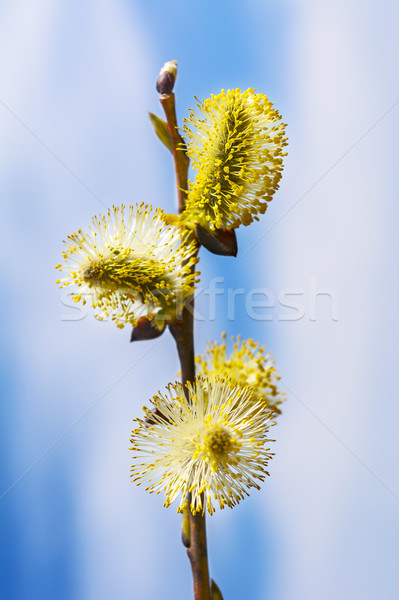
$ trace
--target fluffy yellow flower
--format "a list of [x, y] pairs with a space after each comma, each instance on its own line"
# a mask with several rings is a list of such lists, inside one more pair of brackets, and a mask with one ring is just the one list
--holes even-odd
[[265, 353], [265, 348], [251, 340], [242, 341], [239, 335], [236, 341], [233, 337], [233, 351], [228, 356], [226, 345], [226, 335], [222, 334], [223, 340], [221, 344], [215, 342], [209, 345], [205, 355], [197, 355], [196, 360], [203, 376], [211, 379], [228, 377], [234, 384], [250, 387], [255, 402], [263, 400], [268, 410], [281, 414], [280, 406], [285, 395], [278, 391], [277, 383], [279, 379], [271, 355]]
[[55, 267], [67, 274], [56, 282], [62, 287], [74, 285], [78, 288], [72, 295], [74, 301], [85, 304], [88, 297], [97, 312], [96, 317], [101, 320], [109, 316], [122, 328], [126, 322], [136, 326], [138, 318], [145, 317], [153, 320], [160, 328], [165, 320], [175, 318], [182, 308], [184, 300], [192, 292], [197, 273], [193, 273], [193, 266], [196, 262], [196, 243], [191, 235], [177, 227], [166, 224], [162, 211], [158, 209], [153, 211], [150, 205], [112, 207], [106, 215], [95, 216], [88, 234], [81, 230], [68, 236], [63, 253], [64, 262]]
[[218, 503], [220, 508], [236, 506], [248, 493], [248, 489], [254, 488], [259, 489], [259, 482], [263, 482], [268, 473], [266, 467], [272, 455], [266, 446], [270, 415], [266, 412], [262, 399], [254, 403], [250, 389], [232, 385], [229, 381], [216, 380], [208, 381], [198, 375], [195, 386], [188, 384], [189, 400], [185, 396], [183, 386], [179, 383], [168, 385], [165, 396], [160, 393], [152, 401], [154, 411], [144, 407], [146, 419], [136, 419], [139, 426], [132, 433], [133, 455], [132, 479], [137, 485], [147, 483], [146, 491], [166, 494], [164, 506], [168, 506], [181, 495], [178, 513], [189, 507], [193, 514], [205, 511], [205, 506], [210, 514], [214, 513], [213, 499]]
[[210, 229], [229, 229], [236, 228], [241, 224], [248, 225], [266, 211], [267, 205], [279, 185], [283, 167], [283, 157], [287, 154], [282, 150], [287, 144], [285, 133], [285, 126], [281, 121], [281, 116], [265, 95], [250, 89], [244, 92], [235, 89], [226, 91], [198, 103], [198, 112], [191, 110], [183, 128], [187, 138], [187, 152], [191, 159], [196, 175], [195, 182], [189, 182], [189, 189], [185, 212], [181, 216], [182, 221], [188, 226], [199, 224]]

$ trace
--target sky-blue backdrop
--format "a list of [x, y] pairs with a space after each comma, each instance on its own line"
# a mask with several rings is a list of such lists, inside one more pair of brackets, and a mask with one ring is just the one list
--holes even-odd
[[233, 511], [217, 512], [208, 522], [211, 573], [229, 600], [243, 597], [270, 600], [393, 600], [398, 597], [399, 583], [397, 574], [399, 509], [397, 409], [397, 223], [399, 87], [396, 75], [398, 3], [357, 0], [150, 2], [124, 0], [73, 2], [6, 0], [0, 3], [0, 175], [2, 266], [1, 325], [0, 552], [0, 600], [82, 600], [188, 598], [192, 592], [189, 565], [179, 539], [180, 516], [129, 482], [129, 435], [133, 419], [151, 395], [174, 378], [179, 366], [169, 334], [154, 342], [129, 345], [129, 332], [95, 320], [89, 310], [78, 310], [55, 284], [62, 239], [112, 204], [146, 201], [173, 212], [175, 195], [170, 156], [153, 135], [146, 114], [160, 111], [153, 83], [164, 61], [175, 58], [180, 62], [176, 90], [180, 121], [194, 101], [229, 87], [253, 87], [268, 94], [288, 123], [289, 151], [281, 187], [262, 221], [238, 232], [240, 255], [235, 261], [201, 253], [201, 279], [196, 332], [198, 351], [224, 330], [230, 335], [241, 333], [267, 345], [276, 359], [287, 401], [276, 429], [271, 476], [262, 488]]

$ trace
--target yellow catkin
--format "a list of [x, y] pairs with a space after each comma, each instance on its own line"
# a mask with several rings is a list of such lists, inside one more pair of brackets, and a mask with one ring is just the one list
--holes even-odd
[[147, 490], [165, 492], [165, 506], [169, 506], [176, 498], [180, 498], [178, 512], [182, 512], [187, 506], [187, 498], [190, 493], [190, 510], [194, 514], [208, 510], [211, 515], [215, 511], [212, 496], [222, 510], [223, 506], [233, 507], [248, 495], [251, 488], [259, 489], [259, 484], [268, 476], [267, 465], [272, 455], [266, 445], [271, 413], [266, 410], [263, 400], [255, 402], [249, 388], [236, 385], [227, 379], [207, 379], [198, 375], [194, 385], [188, 384], [189, 399], [185, 398], [183, 386], [179, 383], [168, 386], [164, 395], [160, 394], [153, 398], [152, 403], [156, 410], [150, 413], [152, 426], [148, 427], [148, 408], [144, 412], [147, 419], [136, 419], [138, 426], [132, 433], [131, 439], [135, 455], [131, 471], [132, 480], [138, 485], [145, 484]]
[[65, 273], [65, 277], [57, 280], [62, 288], [72, 284], [76, 288], [72, 295], [73, 301], [85, 303], [88, 298], [96, 311], [96, 316], [100, 321], [110, 317], [121, 329], [127, 322], [135, 326], [140, 317], [150, 318], [159, 327], [166, 320], [172, 320], [180, 313], [185, 298], [193, 292], [198, 273], [194, 272], [197, 246], [191, 234], [176, 225], [168, 225], [160, 208], [154, 211], [151, 206], [142, 204], [138, 206], [115, 206], [105, 215], [94, 216], [92, 225], [86, 234], [81, 229], [66, 238], [63, 254], [64, 262], [57, 265], [57, 269]]
[[284, 124], [279, 113], [265, 95], [249, 89], [243, 93], [239, 88], [222, 92], [197, 104], [197, 111], [192, 109], [182, 128], [187, 140], [187, 153], [191, 159], [196, 176], [194, 181], [190, 181], [186, 209], [180, 218], [188, 227], [198, 223], [211, 229], [220, 228], [229, 229], [249, 224], [266, 210], [268, 203], [279, 186], [283, 168], [284, 148], [287, 144]]
[[227, 377], [236, 384], [249, 387], [252, 392], [254, 402], [261, 400], [265, 403], [266, 409], [273, 411], [276, 415], [281, 413], [280, 407], [285, 395], [278, 390], [278, 384], [279, 378], [270, 353], [266, 353], [265, 349], [251, 339], [241, 340], [240, 336], [236, 339], [232, 337], [232, 349], [230, 353], [227, 352], [226, 335], [222, 335], [222, 343], [215, 342], [210, 344], [205, 355], [196, 355], [196, 361], [203, 376], [211, 379]]

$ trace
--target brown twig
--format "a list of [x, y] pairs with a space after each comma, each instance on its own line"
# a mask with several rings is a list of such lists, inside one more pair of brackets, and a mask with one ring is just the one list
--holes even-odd
[[180, 213], [184, 210], [187, 191], [187, 184], [189, 159], [184, 149], [185, 146], [183, 138], [179, 134], [177, 123], [175, 107], [175, 97], [174, 93], [160, 95], [159, 99], [165, 113], [166, 119], [171, 140], [173, 157], [174, 161], [178, 199], [178, 212]]
[[[195, 600], [210, 600], [211, 596], [207, 552], [205, 514], [199, 514], [193, 515], [189, 509], [190, 534], [183, 539], [191, 565]], [[175, 168], [178, 199], [178, 212], [181, 213], [184, 209], [187, 191], [187, 179], [189, 159], [184, 150], [184, 141], [178, 132], [175, 105], [175, 98], [174, 93], [160, 95], [160, 101], [164, 110], [171, 140], [172, 150]], [[169, 327], [176, 343], [180, 361], [182, 382], [184, 386], [188, 382], [194, 382], [195, 378], [194, 344], [193, 337], [193, 312], [194, 298], [189, 298], [190, 309], [185, 305], [181, 317]]]
[[[193, 579], [194, 593], [195, 600], [210, 600], [210, 584], [207, 553], [206, 529], [205, 514], [199, 514], [193, 515], [189, 509], [190, 532], [189, 541], [183, 541], [187, 547], [187, 552], [191, 565]], [[182, 319], [170, 326], [171, 332], [176, 342], [180, 360], [182, 381], [183, 385], [188, 381], [193, 381], [195, 378], [195, 371], [193, 337], [193, 318], [190, 310], [184, 307]]]

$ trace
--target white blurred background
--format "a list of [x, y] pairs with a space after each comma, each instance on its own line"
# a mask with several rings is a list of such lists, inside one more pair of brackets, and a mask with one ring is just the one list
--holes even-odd
[[[131, 423], [149, 397], [175, 377], [178, 367], [172, 338], [167, 334], [155, 341], [129, 344], [129, 332], [95, 320], [90, 310], [80, 311], [54, 283], [64, 237], [113, 204], [145, 201], [173, 212], [175, 196], [171, 158], [152, 133], [146, 111], [161, 113], [154, 86], [157, 74], [164, 61], [176, 58], [180, 64], [176, 90], [180, 123], [195, 100], [230, 87], [252, 87], [267, 94], [284, 116], [290, 143], [282, 184], [266, 215], [255, 225], [238, 231], [239, 258], [225, 259], [201, 252], [202, 292], [198, 297], [197, 350], [203, 352], [206, 341], [240, 333], [267, 345], [275, 357], [287, 400], [277, 426], [270, 480], [234, 511], [217, 512], [208, 522], [211, 573], [228, 600], [242, 597], [269, 600], [395, 600], [398, 596], [399, 496], [397, 424], [398, 250], [397, 222], [399, 87], [397, 74], [399, 3], [346, 0], [202, 2], [105, 0], [81, 2], [6, 0], [0, 4], [0, 139], [2, 372], [0, 525], [1, 529], [0, 592], [1, 600], [80, 600], [190, 598], [191, 572], [180, 539], [180, 516], [129, 482]], [[209, 322], [213, 284], [225, 292], [216, 296], [216, 317]]]

